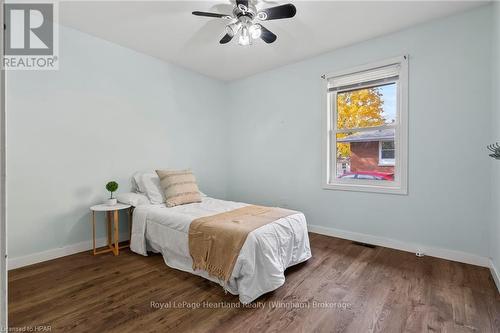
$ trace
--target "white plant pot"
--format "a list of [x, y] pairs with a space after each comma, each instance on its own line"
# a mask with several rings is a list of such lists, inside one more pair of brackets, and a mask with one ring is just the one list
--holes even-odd
[[106, 202], [107, 205], [112, 206], [117, 204], [117, 199], [115, 198], [111, 199], [107, 199]]

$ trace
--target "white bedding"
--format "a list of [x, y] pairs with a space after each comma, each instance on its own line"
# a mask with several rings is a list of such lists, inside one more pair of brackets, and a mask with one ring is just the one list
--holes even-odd
[[[234, 295], [238, 295], [241, 303], [246, 304], [251, 302], [263, 294], [278, 288], [285, 282], [284, 272], [286, 268], [304, 261], [310, 258], [311, 254], [305, 216], [301, 213], [297, 213], [268, 224], [255, 230], [249, 234], [240, 252], [231, 277], [225, 288]], [[162, 253], [165, 263], [170, 267], [189, 272], [221, 284], [217, 279], [211, 277], [204, 271], [192, 271], [192, 260], [189, 254], [188, 237], [189, 225], [194, 219], [236, 209], [248, 204], [220, 200], [204, 196], [201, 203], [189, 204], [168, 208], [164, 205], [151, 205], [139, 206], [134, 210], [131, 243], [131, 250], [146, 257], [148, 251], [152, 251]]]

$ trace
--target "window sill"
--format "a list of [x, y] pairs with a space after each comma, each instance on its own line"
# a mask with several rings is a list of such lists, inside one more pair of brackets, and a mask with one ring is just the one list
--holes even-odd
[[333, 183], [328, 183], [323, 185], [323, 189], [328, 190], [352, 191], [361, 192], [382, 193], [387, 194], [406, 195], [408, 194], [407, 189], [399, 185], [388, 185], [384, 186], [380, 185], [362, 184], [341, 183], [331, 184]]

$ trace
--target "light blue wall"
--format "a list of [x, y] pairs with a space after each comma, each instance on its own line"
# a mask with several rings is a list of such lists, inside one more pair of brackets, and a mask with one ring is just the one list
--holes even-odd
[[[229, 195], [232, 199], [261, 204], [288, 206], [304, 212], [310, 224], [361, 233], [484, 256], [488, 256], [488, 228], [490, 217], [489, 193], [490, 183], [490, 162], [484, 148], [490, 139], [491, 117], [490, 67], [491, 59], [490, 45], [491, 17], [487, 6], [476, 10], [341, 49], [304, 61], [260, 74], [230, 84], [231, 105], [236, 105], [230, 111], [230, 160]], [[320, 75], [404, 54], [410, 54], [409, 112], [409, 195], [405, 196], [325, 190], [321, 189], [321, 113], [322, 89]]]
[[[492, 86], [493, 114], [493, 131], [492, 142], [496, 141], [500, 141], [500, 58], [500, 3], [496, 2], [492, 6], [493, 23], [492, 54], [492, 74], [493, 82]], [[492, 179], [492, 205], [493, 209], [492, 224], [490, 235], [490, 255], [497, 271], [500, 272], [500, 161], [491, 159], [493, 176]]]
[[[61, 69], [56, 72], [9, 72], [7, 79], [8, 218], [9, 256], [13, 258], [90, 240], [88, 205], [105, 199], [104, 183], [112, 178], [118, 180], [122, 191], [128, 190], [128, 179], [132, 172], [142, 169], [192, 167], [198, 177], [201, 189], [212, 196], [263, 204], [286, 206], [304, 211], [310, 224], [384, 237], [429, 246], [462, 251], [483, 256], [496, 252], [497, 268], [500, 255], [497, 237], [487, 235], [499, 231], [500, 210], [495, 211], [495, 223], [489, 223], [491, 216], [489, 193], [492, 168], [500, 166], [487, 158], [484, 146], [492, 140], [491, 121], [492, 91], [485, 89], [491, 82], [491, 10], [490, 6], [341, 49], [301, 62], [227, 84], [194, 73], [71, 29], [61, 28]], [[402, 54], [410, 54], [409, 196], [403, 196], [322, 190], [321, 185], [321, 74]], [[500, 198], [500, 194], [494, 189], [493, 200]], [[496, 53], [500, 44], [496, 36]]]
[[218, 197], [225, 197], [226, 186], [225, 121], [224, 108], [225, 84], [74, 30], [60, 27], [60, 71], [43, 71], [9, 72], [7, 76], [7, 180], [9, 257], [13, 258], [80, 242], [91, 239], [88, 207], [106, 198], [104, 184], [111, 179], [117, 180], [121, 187], [119, 191], [128, 191], [129, 177], [134, 171], [158, 168], [177, 168], [192, 167], [203, 191]]

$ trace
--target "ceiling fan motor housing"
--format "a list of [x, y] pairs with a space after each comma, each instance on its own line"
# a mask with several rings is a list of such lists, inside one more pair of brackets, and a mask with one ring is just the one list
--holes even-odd
[[240, 5], [234, 7], [233, 12], [234, 16], [238, 18], [239, 18], [243, 16], [250, 17], [248, 18], [252, 19], [256, 16], [257, 12], [257, 11], [256, 7], [252, 4], [248, 4], [248, 6], [242, 5], [244, 4], [238, 4]]

